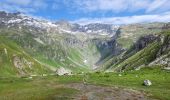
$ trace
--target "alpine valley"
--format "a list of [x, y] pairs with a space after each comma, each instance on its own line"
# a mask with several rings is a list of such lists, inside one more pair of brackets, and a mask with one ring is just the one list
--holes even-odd
[[[169, 74], [170, 66], [170, 23], [157, 22], [149, 23], [142, 23], [122, 25], [116, 25], [100, 23], [93, 23], [85, 25], [81, 25], [76, 23], [72, 23], [68, 21], [62, 20], [55, 22], [31, 17], [18, 12], [16, 13], [8, 13], [0, 10], [0, 85], [0, 99], [13, 99], [10, 97], [15, 97], [14, 100], [23, 100], [26, 96], [26, 99], [44, 100], [51, 99], [63, 100], [67, 99], [92, 98], [90, 99], [80, 99], [83, 100], [98, 100], [110, 95], [109, 100], [147, 100], [154, 99], [169, 100], [170, 94], [170, 72]], [[152, 80], [153, 86], [147, 87], [142, 85], [143, 80], [148, 79]], [[85, 80], [90, 84], [89, 88], [83, 89], [82, 84]], [[103, 85], [112, 87], [117, 86], [117, 91], [115, 89], [111, 90]], [[79, 94], [78, 91], [86, 91], [84, 96], [83, 94]], [[88, 92], [90, 88], [94, 90], [92, 92]], [[111, 92], [116, 92], [113, 97]], [[128, 90], [122, 90], [122, 88], [128, 88]], [[89, 78], [84, 79], [87, 75]], [[124, 96], [116, 96], [120, 94]], [[129, 90], [130, 87], [133, 91]], [[7, 86], [9, 90], [6, 90]], [[103, 91], [103, 95], [99, 95], [102, 93]]]

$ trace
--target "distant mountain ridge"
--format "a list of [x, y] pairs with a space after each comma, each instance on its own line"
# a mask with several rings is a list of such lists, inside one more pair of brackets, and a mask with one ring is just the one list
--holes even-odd
[[97, 23], [91, 24], [86, 25], [72, 24], [66, 21], [62, 21], [52, 22], [45, 20], [41, 20], [32, 18], [22, 14], [18, 12], [19, 13], [7, 13], [3, 11], [1, 11], [0, 14], [1, 20], [0, 20], [1, 25], [8, 25], [8, 27], [10, 27], [14, 25], [21, 25], [26, 26], [33, 27], [46, 30], [47, 31], [51, 30], [52, 32], [55, 31], [61, 33], [65, 33], [63, 32], [70, 33], [75, 33], [73, 34], [79, 33], [92, 34], [107, 35], [111, 35], [113, 36], [119, 27], [118, 25], [113, 26], [115, 25], [105, 24], [101, 24]]

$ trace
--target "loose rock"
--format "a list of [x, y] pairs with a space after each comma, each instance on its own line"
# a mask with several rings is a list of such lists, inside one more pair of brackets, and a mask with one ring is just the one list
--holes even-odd
[[150, 80], [144, 80], [144, 83], [142, 83], [146, 86], [151, 86], [152, 84]]

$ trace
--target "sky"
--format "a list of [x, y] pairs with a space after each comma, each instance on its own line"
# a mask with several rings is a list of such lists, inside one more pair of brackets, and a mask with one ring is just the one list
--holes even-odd
[[35, 17], [49, 20], [54, 21], [63, 20], [67, 20], [73, 23], [85, 24], [92, 23], [98, 23], [119, 24], [130, 24], [134, 23], [155, 22], [169, 22], [170, 20], [170, 0], [0, 0], [0, 11], [15, 12], [21, 12], [27, 15]]

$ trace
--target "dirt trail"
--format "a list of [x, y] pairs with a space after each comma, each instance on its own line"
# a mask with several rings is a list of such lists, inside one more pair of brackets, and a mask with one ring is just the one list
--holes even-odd
[[72, 88], [82, 91], [75, 96], [77, 97], [74, 97], [74, 100], [152, 100], [150, 99], [149, 99], [144, 95], [145, 94], [138, 91], [132, 90], [122, 89], [114, 87], [115, 88], [111, 87], [98, 86], [94, 85], [85, 85], [82, 83], [74, 83], [66, 85], [66, 87], [71, 88]]

